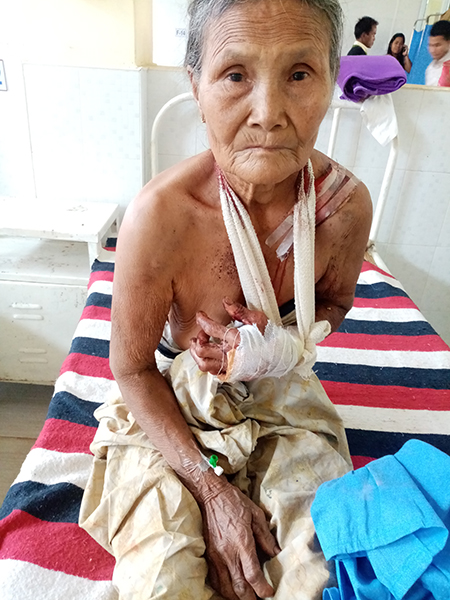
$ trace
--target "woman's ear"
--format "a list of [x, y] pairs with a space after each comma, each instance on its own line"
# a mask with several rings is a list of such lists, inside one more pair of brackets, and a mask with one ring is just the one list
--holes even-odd
[[198, 83], [198, 76], [196, 75], [191, 67], [188, 67], [187, 71], [190, 79], [192, 90], [193, 95], [195, 100], [197, 103], [199, 110], [202, 123], [205, 123], [205, 119], [201, 107], [199, 99], [198, 88], [199, 88]]
[[196, 76], [192, 67], [188, 67], [187, 70], [191, 85], [192, 89], [192, 92], [197, 103], [199, 102], [198, 95], [198, 81]]

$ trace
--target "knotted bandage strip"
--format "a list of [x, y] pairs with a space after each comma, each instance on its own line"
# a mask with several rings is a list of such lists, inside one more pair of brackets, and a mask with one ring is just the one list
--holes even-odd
[[221, 204], [225, 226], [232, 248], [241, 284], [248, 309], [263, 311], [270, 321], [264, 333], [255, 332], [255, 326], [244, 326], [240, 328], [241, 340], [238, 347], [228, 353], [228, 367], [226, 375], [219, 378], [230, 382], [251, 380], [263, 377], [273, 376], [280, 377], [294, 369], [305, 379], [310, 377], [316, 357], [316, 344], [324, 339], [331, 329], [328, 321], [315, 322], [315, 290], [314, 267], [315, 223], [315, 197], [313, 169], [310, 160], [301, 173], [297, 201], [294, 208], [294, 292], [297, 328], [283, 328], [275, 294], [259, 241], [247, 210], [231, 188], [220, 169], [218, 173]]

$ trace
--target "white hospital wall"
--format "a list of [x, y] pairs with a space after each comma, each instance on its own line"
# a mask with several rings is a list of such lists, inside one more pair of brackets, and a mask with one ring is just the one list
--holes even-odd
[[142, 85], [143, 69], [107, 69], [71, 66], [25, 64], [5, 59], [8, 91], [0, 93], [0, 195], [16, 197], [67, 200], [116, 202], [125, 208], [144, 183], [143, 136], [145, 113], [143, 109], [146, 84]]
[[0, 25], [0, 50], [24, 63], [31, 62], [41, 64], [113, 67], [128, 67], [134, 65], [134, 0], [89, 0], [89, 2], [77, 0], [15, 0], [2, 2]]
[[77, 0], [16, 0], [3, 3], [0, 22], [0, 57], [4, 62], [8, 91], [0, 91], [0, 194], [10, 196], [109, 201], [118, 202], [125, 206], [142, 185], [143, 178], [142, 143], [142, 112], [141, 73], [135, 66], [135, 41], [134, 20], [137, 7], [141, 10], [146, 0], [92, 0], [88, 2]]
[[153, 12], [153, 61], [156, 65], [175, 66], [181, 67], [183, 65], [186, 46], [187, 32], [187, 25], [188, 19], [187, 14], [188, 0], [153, 0], [153, 4], [152, 8]]
[[[376, 244], [380, 254], [391, 271], [404, 285], [408, 293], [441, 336], [450, 344], [450, 148], [448, 141], [448, 116], [450, 112], [450, 90], [420, 86], [406, 86], [393, 94], [399, 125], [399, 155], [391, 188], [385, 207]], [[334, 157], [356, 174], [368, 187], [375, 205], [380, 189], [389, 150], [380, 146], [369, 133], [355, 110], [342, 112], [340, 131], [345, 131], [345, 136], [339, 137]], [[332, 116], [330, 111], [322, 125], [317, 145], [321, 151], [326, 151]]]

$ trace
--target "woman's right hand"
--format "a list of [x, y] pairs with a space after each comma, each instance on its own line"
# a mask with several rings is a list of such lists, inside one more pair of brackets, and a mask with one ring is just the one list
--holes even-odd
[[[196, 318], [197, 323], [201, 328], [196, 337], [191, 339], [190, 352], [201, 371], [210, 373], [214, 375], [220, 375], [227, 372], [228, 364], [227, 353], [231, 350], [237, 348], [240, 342], [239, 328], [228, 328], [211, 319], [203, 312], [198, 312]], [[249, 309], [238, 303], [225, 298], [222, 304], [232, 320], [241, 322], [245, 325], [256, 325], [263, 334], [269, 320], [263, 312]], [[210, 341], [214, 337], [217, 341]]]
[[213, 588], [227, 600], [255, 600], [256, 596], [263, 598], [273, 597], [274, 591], [265, 578], [256, 551], [256, 542], [269, 557], [274, 557], [280, 550], [274, 537], [270, 532], [263, 510], [257, 506], [236, 487], [229, 484], [217, 494], [199, 503], [203, 516], [206, 557], [209, 568], [209, 579]]

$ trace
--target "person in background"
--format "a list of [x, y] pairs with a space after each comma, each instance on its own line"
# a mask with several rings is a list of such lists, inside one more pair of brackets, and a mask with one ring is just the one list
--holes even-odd
[[355, 24], [354, 34], [356, 39], [353, 46], [348, 53], [348, 55], [367, 55], [369, 50], [373, 45], [376, 37], [378, 22], [374, 19], [368, 16], [364, 16]]
[[435, 86], [450, 87], [450, 21], [440, 20], [431, 27], [429, 40], [428, 44], [428, 48], [433, 60], [426, 69], [425, 80], [425, 85]]
[[395, 33], [388, 44], [387, 54], [392, 56], [396, 58], [406, 72], [410, 73], [412, 66], [411, 60], [408, 55], [408, 47], [405, 43], [405, 37], [403, 33]]

